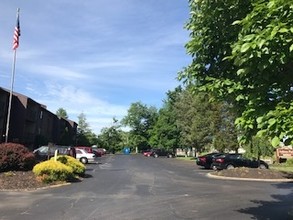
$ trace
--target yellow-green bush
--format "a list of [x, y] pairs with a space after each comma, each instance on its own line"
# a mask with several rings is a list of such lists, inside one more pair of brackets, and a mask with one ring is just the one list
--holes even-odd
[[[73, 173], [79, 176], [83, 176], [85, 174], [85, 170], [86, 168], [84, 164], [83, 164], [78, 160], [73, 157], [65, 155], [59, 155], [61, 156], [57, 156], [57, 161], [58, 161], [72, 168], [73, 169]], [[53, 160], [54, 160], [54, 157], [50, 159]]]
[[74, 176], [72, 168], [58, 161], [50, 160], [48, 160], [40, 163], [34, 166], [33, 171], [34, 174], [44, 182], [49, 183], [57, 181], [66, 181], [70, 179]]

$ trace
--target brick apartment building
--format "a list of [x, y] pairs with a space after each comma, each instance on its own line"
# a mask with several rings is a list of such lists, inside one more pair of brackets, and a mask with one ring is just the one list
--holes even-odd
[[[11, 106], [9, 131], [8, 136], [8, 142], [20, 143], [31, 149], [34, 149], [42, 145], [48, 144], [49, 142], [60, 145], [75, 145], [76, 141], [77, 125], [75, 122], [67, 119], [59, 118], [54, 114], [47, 110], [46, 106], [39, 103], [28, 97], [13, 91]], [[1, 137], [0, 142], [5, 142], [6, 127], [9, 101], [9, 91], [0, 87], [0, 133]]]

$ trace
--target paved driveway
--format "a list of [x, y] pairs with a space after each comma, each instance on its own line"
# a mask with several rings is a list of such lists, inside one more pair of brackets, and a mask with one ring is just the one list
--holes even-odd
[[98, 219], [169, 219], [239, 219], [293, 219], [293, 196], [291, 183], [244, 182], [240, 181], [211, 179], [206, 177], [207, 170], [201, 170], [193, 163], [175, 159], [161, 158], [148, 158], [141, 155], [109, 155], [101, 158], [101, 164], [91, 164], [87, 166], [87, 173], [89, 177], [80, 182], [61, 187], [39, 190], [32, 192], [0, 192], [0, 220], [29, 220], [33, 219], [48, 220], [78, 220], [85, 219], [89, 220]]

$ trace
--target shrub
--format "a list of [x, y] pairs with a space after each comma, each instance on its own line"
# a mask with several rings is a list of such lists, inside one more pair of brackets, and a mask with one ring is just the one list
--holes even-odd
[[31, 170], [36, 163], [36, 159], [33, 153], [29, 151], [26, 147], [20, 144], [14, 143], [3, 143], [1, 144], [0, 145], [0, 171], [8, 171], [27, 170]]
[[50, 160], [48, 160], [40, 163], [34, 166], [33, 171], [34, 174], [42, 181], [46, 183], [50, 183], [58, 181], [66, 181], [70, 180], [73, 176], [73, 169], [70, 167], [58, 161]]
[[[72, 168], [73, 169], [73, 173], [79, 176], [83, 176], [85, 174], [85, 170], [86, 168], [84, 164], [83, 164], [78, 160], [70, 156], [65, 155], [61, 155], [57, 157], [57, 161], [58, 161]], [[50, 159], [53, 160], [54, 160], [54, 157]]]

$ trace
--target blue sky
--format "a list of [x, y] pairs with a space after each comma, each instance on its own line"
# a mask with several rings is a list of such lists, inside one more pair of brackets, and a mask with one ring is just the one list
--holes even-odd
[[191, 59], [186, 53], [184, 46], [189, 39], [188, 31], [183, 28], [189, 17], [188, 0], [70, 0], [55, 0], [45, 1], [27, 0], [23, 1], [15, 0], [3, 0], [0, 4], [0, 86], [9, 89], [13, 62], [12, 40], [16, 19], [16, 9], [20, 7], [20, 27], [21, 31], [20, 42], [17, 54], [14, 91], [25, 95], [40, 103], [46, 105], [48, 110], [55, 113], [57, 109], [62, 107], [67, 111], [69, 119], [78, 122], [77, 116], [83, 112], [91, 128], [97, 135], [101, 128], [111, 126], [113, 117], [120, 120], [126, 115], [131, 103], [140, 101], [144, 104], [160, 108], [168, 90], [172, 90], [180, 84], [176, 79], [177, 73], [190, 63]]

